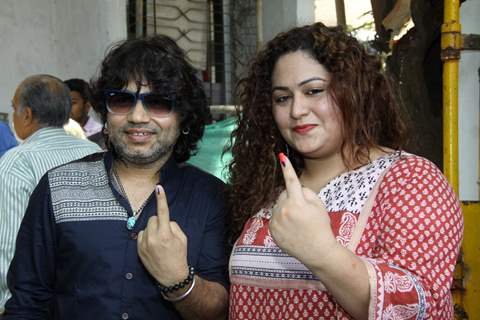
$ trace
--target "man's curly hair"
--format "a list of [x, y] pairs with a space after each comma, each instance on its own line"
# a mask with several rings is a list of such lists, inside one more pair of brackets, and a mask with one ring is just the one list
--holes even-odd
[[[379, 57], [371, 53], [352, 36], [339, 27], [328, 27], [321, 23], [295, 28], [280, 34], [266, 44], [265, 48], [257, 54], [250, 66], [248, 75], [240, 81], [237, 87], [237, 95], [241, 109], [238, 114], [237, 129], [233, 132], [230, 145], [233, 158], [229, 168], [231, 188], [230, 203], [232, 212], [230, 229], [232, 240], [236, 239], [247, 219], [269, 204], [273, 203], [283, 188], [283, 177], [276, 157], [279, 152], [286, 152], [287, 146], [276, 125], [272, 113], [272, 74], [276, 63], [282, 55], [300, 50], [305, 51], [326, 68], [331, 75], [331, 80], [327, 90], [340, 110], [343, 134], [342, 157], [347, 167], [354, 163], [363, 163], [369, 160], [369, 150], [376, 147], [402, 148], [406, 129], [397, 95], [392, 82], [384, 73]], [[299, 175], [303, 168], [303, 157], [290, 147], [289, 157]]]
[[147, 84], [152, 91], [175, 97], [175, 110], [180, 116], [180, 131], [188, 129], [189, 134], [181, 134], [175, 144], [173, 154], [177, 162], [184, 162], [195, 152], [197, 143], [202, 137], [205, 125], [210, 119], [210, 114], [205, 93], [201, 81], [197, 78], [196, 71], [189, 63], [183, 50], [169, 37], [161, 35], [149, 37], [122, 41], [113, 45], [102, 62], [99, 77], [91, 82], [94, 109], [101, 115], [104, 124], [106, 121], [107, 111], [104, 99], [105, 89], [124, 89], [130, 81], [136, 82], [139, 86]]

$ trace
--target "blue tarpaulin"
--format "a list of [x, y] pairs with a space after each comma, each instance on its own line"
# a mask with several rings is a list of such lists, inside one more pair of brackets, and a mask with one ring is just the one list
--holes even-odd
[[230, 136], [235, 127], [235, 117], [231, 117], [206, 126], [203, 138], [198, 145], [198, 153], [189, 159], [189, 163], [198, 167], [216, 176], [226, 182], [227, 178], [227, 166], [231, 159], [231, 155], [230, 152], [226, 153], [222, 156], [224, 148], [229, 143]]

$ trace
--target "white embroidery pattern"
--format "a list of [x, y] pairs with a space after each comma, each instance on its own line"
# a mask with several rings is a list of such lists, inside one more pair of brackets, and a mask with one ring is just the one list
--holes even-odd
[[256, 218], [263, 218], [270, 219], [272, 214], [272, 210], [273, 206], [269, 208], [265, 208], [258, 211], [253, 217]]
[[357, 220], [356, 216], [351, 213], [347, 212], [342, 216], [341, 223], [341, 224], [339, 228], [339, 233], [337, 237], [337, 241], [339, 241], [343, 246], [347, 246], [352, 236], [355, 227], [357, 222]]
[[263, 220], [260, 218], [253, 218], [253, 219], [252, 223], [250, 227], [246, 232], [244, 236], [243, 241], [246, 245], [249, 245], [253, 243], [256, 237], [257, 231], [261, 229], [263, 226]]
[[412, 290], [413, 286], [413, 284], [407, 275], [401, 276], [392, 272], [386, 272], [385, 275], [385, 288], [386, 292], [391, 293], [393, 293], [397, 291], [402, 292], [408, 292]]
[[389, 320], [402, 320], [409, 319], [416, 315], [418, 312], [418, 305], [416, 304], [409, 304], [407, 305], [390, 305], [386, 307], [382, 319]]
[[397, 160], [401, 157], [399, 152], [395, 152], [383, 156], [355, 170], [344, 173], [334, 178], [320, 191], [319, 196], [325, 204], [328, 212], [335, 212], [346, 211], [359, 214], [364, 204], [380, 175]]
[[264, 245], [265, 247], [270, 248], [277, 247], [277, 246], [272, 237], [270, 234], [270, 231], [268, 231], [268, 233], [265, 237], [264, 241]]

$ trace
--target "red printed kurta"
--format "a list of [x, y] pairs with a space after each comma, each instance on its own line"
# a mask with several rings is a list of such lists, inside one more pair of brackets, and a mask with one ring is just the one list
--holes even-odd
[[[362, 258], [368, 270], [370, 285], [369, 319], [453, 319], [453, 310], [450, 287], [463, 230], [463, 220], [459, 204], [451, 188], [437, 167], [426, 159], [410, 154], [397, 152], [380, 158], [356, 170], [337, 176], [320, 191], [319, 196], [325, 204], [331, 220], [332, 229], [338, 241]], [[233, 320], [242, 319], [276, 320], [287, 319], [347, 319], [351, 318], [333, 298], [318, 279], [299, 261], [283, 252], [274, 242], [268, 230], [271, 208], [265, 208], [248, 220], [232, 252], [230, 263], [230, 278], [231, 282], [229, 319]], [[297, 237], [302, 237], [300, 229]]]

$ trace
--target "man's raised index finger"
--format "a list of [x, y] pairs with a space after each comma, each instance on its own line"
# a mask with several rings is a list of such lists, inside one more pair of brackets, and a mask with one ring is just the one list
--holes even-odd
[[295, 171], [291, 163], [287, 157], [283, 153], [279, 153], [279, 158], [281, 165], [286, 188], [287, 194], [289, 198], [299, 198], [297, 199], [303, 198], [303, 193], [301, 184]]
[[162, 186], [158, 184], [155, 188], [155, 192], [157, 201], [157, 211], [158, 223], [159, 229], [168, 228], [170, 228], [170, 221], [169, 210], [166, 195], [164, 190]]

